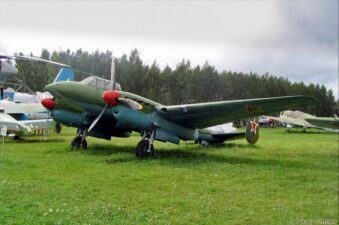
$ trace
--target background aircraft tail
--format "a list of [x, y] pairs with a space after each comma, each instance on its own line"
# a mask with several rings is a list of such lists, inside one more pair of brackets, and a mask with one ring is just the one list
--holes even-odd
[[61, 68], [58, 73], [55, 79], [54, 79], [53, 83], [64, 81], [74, 81], [74, 73], [73, 69], [69, 68]]

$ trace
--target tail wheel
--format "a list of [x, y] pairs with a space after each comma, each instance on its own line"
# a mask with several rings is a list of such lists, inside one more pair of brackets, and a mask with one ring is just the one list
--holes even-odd
[[136, 156], [140, 159], [143, 159], [151, 156], [152, 158], [154, 155], [154, 147], [152, 143], [150, 147], [149, 144], [150, 144], [148, 140], [143, 140], [139, 142], [135, 150], [135, 152]]

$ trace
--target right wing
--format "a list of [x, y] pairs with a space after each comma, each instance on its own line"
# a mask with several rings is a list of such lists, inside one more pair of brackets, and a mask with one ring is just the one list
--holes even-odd
[[308, 105], [315, 101], [314, 97], [304, 96], [286, 96], [284, 97], [279, 97], [255, 99], [251, 99], [203, 103], [185, 105], [167, 106], [160, 106], [157, 111], [159, 115], [165, 118], [181, 125], [195, 129], [199, 129], [244, 119], [281, 111], [299, 106]]

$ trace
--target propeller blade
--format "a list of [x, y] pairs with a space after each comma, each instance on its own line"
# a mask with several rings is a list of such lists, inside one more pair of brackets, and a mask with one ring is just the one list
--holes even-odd
[[108, 106], [108, 104], [106, 104], [106, 105], [102, 111], [98, 116], [92, 123], [89, 128], [88, 131], [89, 132], [92, 130], [100, 119], [107, 108]]
[[113, 87], [112, 87], [114, 91], [115, 89], [116, 84], [115, 77], [115, 64], [114, 59], [112, 56], [111, 69], [111, 80], [113, 83]]

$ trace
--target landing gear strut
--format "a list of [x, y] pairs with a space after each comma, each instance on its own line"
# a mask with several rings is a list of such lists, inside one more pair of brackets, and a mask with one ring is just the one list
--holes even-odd
[[154, 141], [155, 131], [146, 132], [146, 130], [143, 134], [142, 140], [137, 144], [135, 151], [136, 156], [140, 159], [143, 159], [149, 157], [153, 157], [154, 155], [154, 147], [153, 145]]
[[73, 139], [71, 143], [71, 147], [74, 149], [87, 149], [86, 131], [87, 130], [79, 129], [78, 129], [77, 136]]

